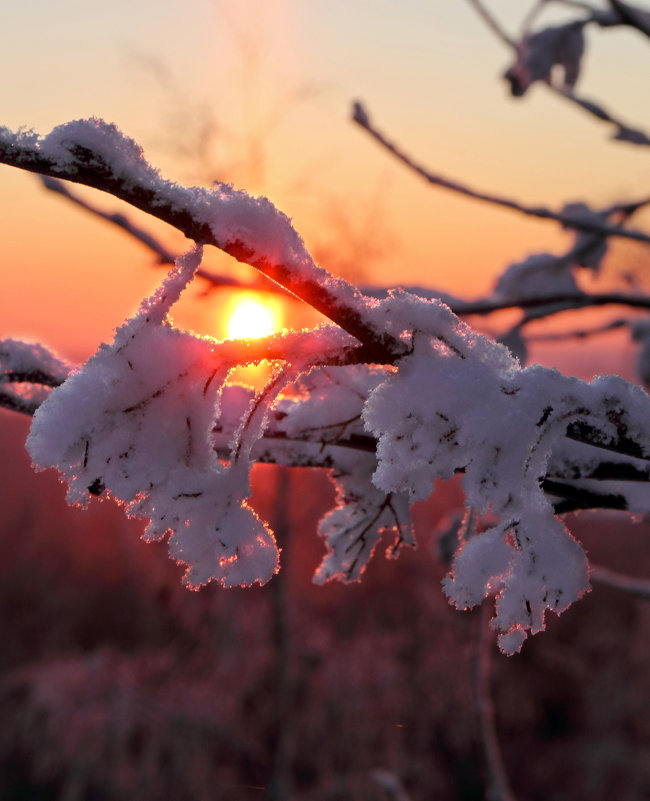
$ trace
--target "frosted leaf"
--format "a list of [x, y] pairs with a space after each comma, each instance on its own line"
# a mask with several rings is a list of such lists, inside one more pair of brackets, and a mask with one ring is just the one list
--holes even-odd
[[332, 442], [326, 454], [336, 488], [337, 506], [324, 517], [319, 526], [319, 534], [326, 540], [327, 552], [314, 577], [315, 583], [323, 583], [333, 578], [350, 581], [359, 579], [377, 544], [385, 531], [393, 532], [394, 542], [387, 552], [387, 556], [395, 558], [402, 544], [414, 545], [410, 522], [409, 499], [406, 494], [388, 494], [376, 489], [370, 480], [377, 464], [375, 454], [337, 446], [344, 442], [352, 442], [363, 433], [362, 411], [369, 392], [384, 380], [387, 372], [386, 368], [356, 365], [345, 367], [316, 367], [296, 382], [293, 397], [282, 399], [276, 406], [276, 429], [292, 439], [319, 442], [321, 450]]
[[189, 567], [184, 581], [194, 588], [214, 578], [226, 585], [267, 581], [277, 569], [278, 552], [271, 532], [245, 504], [249, 492], [247, 459], [233, 459], [228, 468], [219, 462], [212, 446], [211, 433], [218, 407], [219, 394], [230, 368], [218, 361], [216, 342], [172, 328], [166, 315], [200, 263], [201, 251], [199, 247], [182, 258], [156, 293], [142, 304], [138, 313], [117, 331], [113, 345], [102, 345], [88, 362], [52, 393], [35, 414], [27, 444], [33, 462], [41, 469], [54, 465], [68, 482], [68, 502], [86, 505], [90, 494], [106, 493], [125, 505], [129, 515], [150, 518], [145, 537], [155, 539], [170, 531], [170, 552]]
[[[614, 376], [599, 377], [589, 384], [537, 365], [521, 369], [505, 348], [475, 333], [440, 309], [437, 303], [413, 299], [411, 313], [413, 325], [411, 352], [396, 363], [397, 369], [371, 392], [362, 415], [368, 429], [377, 439], [377, 467], [372, 482], [384, 493], [408, 493], [412, 499], [425, 498], [431, 493], [435, 480], [462, 471], [467, 506], [500, 519], [492, 532], [479, 535], [459, 552], [445, 587], [452, 601], [462, 608], [478, 603], [486, 593], [499, 592], [494, 624], [502, 634], [514, 629], [534, 632], [542, 630], [547, 609], [559, 613], [588, 590], [587, 563], [583, 551], [556, 516], [541, 486], [554, 450], [571, 426], [581, 427], [592, 440], [646, 454], [650, 452], [650, 399], [640, 388]], [[401, 295], [384, 302], [378, 311], [397, 326], [405, 324], [405, 296]]]
[[319, 533], [326, 541], [327, 553], [314, 576], [314, 583], [321, 584], [335, 577], [345, 582], [359, 580], [379, 541], [385, 532], [392, 532], [394, 541], [385, 554], [390, 558], [396, 558], [402, 545], [415, 546], [410, 519], [410, 501], [406, 493], [387, 495], [376, 490], [370, 482], [375, 460], [367, 456], [365, 460], [365, 471], [357, 461], [355, 472], [351, 474], [336, 475], [335, 480], [337, 491], [337, 507], [328, 513], [319, 523]]
[[497, 280], [494, 291], [495, 296], [510, 301], [514, 301], [530, 299], [542, 299], [549, 297], [566, 294], [573, 296], [580, 292], [570, 268], [571, 262], [550, 253], [539, 253], [530, 255], [523, 260], [508, 266], [501, 276]]
[[507, 71], [504, 76], [510, 84], [512, 94], [518, 97], [524, 95], [530, 86], [537, 81], [552, 82], [553, 70], [557, 68], [562, 70], [562, 86], [569, 91], [573, 89], [579, 77], [582, 57], [584, 50], [584, 36], [583, 32], [584, 22], [577, 21], [555, 27], [550, 27], [525, 37], [519, 45], [517, 58], [515, 62]]
[[[575, 242], [571, 252], [572, 260], [578, 265], [590, 269], [596, 274], [600, 269], [601, 263], [608, 250], [608, 241], [607, 236], [575, 230]], [[583, 202], [567, 203], [561, 210], [562, 215], [578, 222], [588, 223], [597, 226], [606, 226], [608, 222], [608, 216], [606, 211], [596, 211]]]
[[515, 554], [512, 548], [506, 544], [504, 532], [499, 528], [493, 528], [481, 534], [476, 535], [467, 540], [453, 558], [453, 572], [443, 580], [443, 585], [448, 596], [459, 609], [468, 609], [482, 602], [485, 597], [500, 590]]

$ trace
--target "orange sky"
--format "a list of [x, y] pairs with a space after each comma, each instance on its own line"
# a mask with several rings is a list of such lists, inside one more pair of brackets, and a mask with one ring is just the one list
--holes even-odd
[[[423, 3], [419, 0], [171, 0], [115, 0], [111, 3], [73, 0], [34, 0], [3, 10], [0, 50], [3, 74], [14, 76], [0, 85], [1, 124], [46, 130], [63, 121], [94, 115], [113, 121], [141, 142], [150, 161], [181, 182], [233, 180], [241, 187], [264, 193], [291, 216], [311, 249], [327, 264], [367, 283], [428, 285], [473, 296], [488, 291], [497, 272], [530, 252], [560, 248], [569, 241], [550, 224], [533, 221], [428, 187], [393, 161], [348, 120], [351, 100], [361, 97], [380, 128], [433, 170], [487, 191], [556, 207], [574, 198], [603, 203], [646, 195], [650, 171], [646, 151], [608, 141], [607, 130], [539, 88], [521, 102], [512, 102], [499, 76], [510, 57], [464, 2]], [[93, 351], [154, 287], [161, 275], [141, 245], [43, 191], [34, 177], [0, 166], [0, 230], [3, 246], [2, 336], [32, 336], [77, 359]], [[644, 102], [650, 50], [639, 35], [592, 31], [581, 91], [616, 110], [624, 120], [650, 130], [650, 111]], [[216, 295], [200, 300], [197, 287], [178, 319], [180, 323], [219, 335], [223, 306]], [[180, 250], [184, 238], [134, 211], [133, 217]], [[493, 0], [491, 6], [512, 23], [522, 0]], [[110, 210], [121, 208], [115, 200], [87, 194]], [[198, 131], [212, 132], [202, 153]], [[210, 264], [228, 269], [227, 263], [210, 253]]]

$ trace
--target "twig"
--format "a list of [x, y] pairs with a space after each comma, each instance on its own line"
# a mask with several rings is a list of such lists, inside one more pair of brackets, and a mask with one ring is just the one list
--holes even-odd
[[620, 0], [609, 0], [609, 4], [619, 15], [624, 22], [628, 25], [635, 28], [650, 38], [650, 17], [648, 17], [647, 12], [644, 14], [638, 9]]
[[518, 46], [516, 41], [508, 35], [496, 19], [487, 9], [480, 0], [468, 0], [485, 23], [499, 39], [512, 49], [517, 50]]
[[[556, 333], [538, 334], [530, 334], [526, 336], [526, 342], [548, 342], [563, 341], [567, 339], [582, 339], [597, 335], [628, 326], [630, 321], [621, 319], [612, 321], [606, 324], [589, 329], [579, 329]], [[517, 328], [521, 328], [521, 324], [517, 324]]]
[[[615, 125], [617, 129], [614, 138], [640, 145], [650, 145], [650, 138], [640, 129], [633, 128], [620, 121], [598, 103], [580, 97], [574, 93], [550, 82], [542, 82], [549, 90], [573, 103], [591, 115], [602, 121]], [[640, 16], [638, 11], [617, 0], [610, 0], [610, 4], [615, 8], [619, 16], [625, 22], [617, 22], [607, 18], [605, 14], [585, 3], [567, 1], [563, 4], [575, 7], [590, 14], [592, 21], [602, 26], [610, 27], [617, 24], [628, 24], [650, 35], [646, 29], [648, 23]], [[507, 34], [497, 19], [485, 6], [481, 0], [468, 0], [476, 12], [495, 35], [501, 41], [518, 56], [520, 44]]]
[[650, 580], [630, 576], [592, 563], [591, 565], [590, 576], [592, 580], [604, 585], [650, 601]]
[[[89, 213], [117, 226], [145, 246], [156, 255], [158, 263], [162, 265], [173, 265], [178, 255], [168, 250], [163, 243], [149, 232], [136, 225], [125, 214], [114, 212], [107, 212], [88, 202], [69, 189], [63, 181], [52, 177], [39, 175], [40, 180], [45, 188], [61, 196]], [[196, 276], [208, 282], [213, 289], [228, 288], [267, 293], [277, 294], [295, 300], [295, 296], [261, 274], [256, 281], [246, 282], [232, 277], [215, 274], [200, 267], [196, 272]]]
[[[0, 163], [48, 176], [72, 181], [104, 191], [173, 226], [199, 244], [213, 245], [242, 262], [248, 264], [276, 282], [321, 313], [364, 344], [377, 363], [390, 362], [406, 352], [406, 346], [399, 340], [379, 329], [368, 317], [366, 299], [360, 291], [343, 279], [330, 276], [314, 264], [304, 249], [286, 258], [280, 258], [274, 253], [259, 252], [259, 245], [240, 230], [223, 239], [216, 237], [210, 224], [197, 215], [194, 205], [197, 188], [184, 188], [163, 179], [141, 158], [135, 170], [115, 170], [103, 154], [76, 142], [67, 142], [65, 159], [56, 158], [41, 147], [42, 140], [33, 135], [17, 135], [5, 128], [0, 128]], [[131, 149], [136, 144], [127, 140]]]
[[487, 801], [516, 801], [509, 782], [496, 730], [494, 706], [491, 693], [491, 653], [493, 642], [489, 626], [491, 611], [488, 604], [484, 603], [481, 609], [480, 627], [477, 654], [475, 683], [481, 738], [488, 775], [488, 783], [486, 794]]
[[371, 122], [367, 112], [358, 100], [353, 106], [353, 114], [352, 119], [397, 159], [430, 183], [474, 199], [485, 201], [535, 218], [555, 221], [568, 228], [604, 237], [614, 236], [650, 244], [650, 235], [643, 232], [595, 222], [591, 219], [582, 219], [560, 212], [556, 212], [544, 207], [530, 207], [513, 200], [478, 191], [437, 174], [431, 172], [416, 162], [396, 145], [388, 140]]

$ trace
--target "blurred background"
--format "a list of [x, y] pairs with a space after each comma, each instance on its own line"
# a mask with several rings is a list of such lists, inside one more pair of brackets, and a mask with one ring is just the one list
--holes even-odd
[[[4, 644], [0, 663], [0, 798], [5, 799], [367, 799], [484, 799], [486, 779], [477, 709], [476, 669], [482, 613], [458, 613], [448, 607], [438, 584], [448, 568], [438, 543], [463, 503], [459, 486], [450, 481], [414, 511], [421, 546], [393, 563], [376, 556], [360, 585], [313, 587], [310, 579], [323, 554], [315, 525], [334, 500], [327, 478], [315, 471], [256, 469], [254, 503], [281, 540], [284, 570], [264, 589], [187, 592], [162, 547], [140, 543], [141, 526], [107, 503], [95, 502], [87, 513], [68, 508], [55, 475], [32, 473], [23, 445], [30, 421], [0, 410], [0, 615]], [[647, 149], [609, 140], [607, 127], [537, 86], [515, 102], [501, 78], [513, 58], [467, 2], [422, 3], [417, 0], [115, 0], [110, 4], [77, 0], [4, 4], [0, 43], [2, 125], [45, 133], [64, 121], [94, 116], [113, 122], [142, 145], [146, 156], [167, 177], [189, 185], [223, 181], [269, 198], [289, 216], [320, 264], [362, 286], [425, 286], [466, 298], [486, 297], [505, 266], [539, 250], [565, 251], [572, 239], [554, 223], [541, 222], [428, 186], [377, 147], [350, 119], [352, 101], [360, 99], [380, 129], [433, 171], [477, 189], [552, 208], [580, 199], [597, 207], [645, 196], [650, 175]], [[513, 791], [521, 799], [642, 799], [650, 795], [649, 611], [643, 602], [599, 586], [513, 659], [493, 658], [495, 718]], [[39, 340], [74, 362], [86, 359], [160, 282], [166, 268], [137, 240], [44, 188], [37, 177], [0, 166], [0, 233], [2, 244], [1, 336]], [[640, 128], [650, 129], [647, 89], [650, 49], [641, 33], [590, 29], [580, 89]], [[582, 513], [571, 524], [595, 561], [635, 575], [650, 575], [647, 525], [612, 514]], [[583, 341], [533, 346], [530, 356], [587, 378], [601, 371], [634, 377], [636, 353], [626, 329]], [[241, 294], [195, 281], [174, 316], [179, 326], [223, 338]], [[648, 247], [621, 240], [613, 243], [600, 274], [584, 278], [587, 290], [648, 289]], [[105, 195], [75, 187], [78, 196], [106, 211], [124, 213], [176, 253], [187, 247], [182, 235]], [[548, 332], [605, 322], [622, 315], [617, 308], [555, 316], [539, 329]], [[311, 325], [318, 317], [292, 303], [275, 301], [272, 310], [277, 327]], [[523, 16], [521, 0], [495, 0], [489, 5], [514, 35]], [[217, 253], [206, 253], [207, 268], [248, 281], [253, 273]], [[576, 11], [560, 8], [544, 21], [564, 20]], [[635, 226], [648, 230], [648, 213], [636, 216]]]

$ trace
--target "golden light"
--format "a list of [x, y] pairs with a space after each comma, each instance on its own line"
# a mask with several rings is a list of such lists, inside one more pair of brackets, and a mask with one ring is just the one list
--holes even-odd
[[251, 338], [267, 336], [281, 329], [280, 309], [273, 299], [263, 299], [256, 295], [245, 295], [240, 297], [234, 302], [228, 321], [227, 334], [228, 338]]

